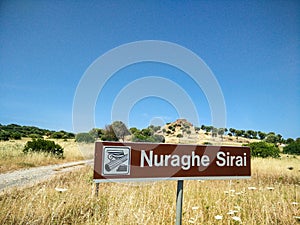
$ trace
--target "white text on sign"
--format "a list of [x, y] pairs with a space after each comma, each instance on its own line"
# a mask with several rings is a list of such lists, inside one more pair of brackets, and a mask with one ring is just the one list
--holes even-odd
[[[192, 167], [209, 166], [211, 162], [211, 160], [208, 155], [201, 155], [203, 156], [197, 155], [194, 151], [189, 155], [184, 155], [180, 156], [175, 154], [171, 155], [158, 155], [154, 154], [152, 150], [147, 154], [145, 150], [142, 150], [141, 153], [140, 163], [140, 167], [146, 167], [144, 166], [153, 167], [165, 167], [169, 166], [176, 167], [180, 167], [184, 170], [188, 170]], [[247, 165], [246, 160], [247, 156], [246, 153], [243, 153], [243, 156], [238, 156], [232, 155], [231, 156], [229, 152], [225, 152], [219, 151], [216, 156], [216, 165], [220, 167], [227, 166], [231, 167], [229, 166], [246, 167]]]

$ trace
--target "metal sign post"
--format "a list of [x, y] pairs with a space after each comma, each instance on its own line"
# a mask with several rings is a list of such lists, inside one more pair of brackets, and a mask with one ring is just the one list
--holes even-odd
[[182, 210], [183, 194], [183, 180], [178, 180], [177, 183], [177, 189], [176, 206], [176, 223], [174, 224], [178, 225], [181, 225], [182, 223]]

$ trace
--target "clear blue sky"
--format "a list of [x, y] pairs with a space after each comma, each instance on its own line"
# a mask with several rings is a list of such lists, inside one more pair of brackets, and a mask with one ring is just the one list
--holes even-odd
[[[51, 1], [5, 0], [0, 3], [0, 124], [13, 123], [38, 126], [44, 128], [58, 130], [62, 129], [72, 131], [72, 110], [74, 95], [78, 84], [86, 69], [100, 56], [111, 49], [129, 42], [144, 40], [162, 40], [176, 43], [189, 49], [201, 57], [213, 72], [223, 91], [227, 112], [227, 127], [258, 130], [266, 132], [273, 131], [287, 137], [300, 137], [300, 1], [139, 1]], [[201, 124], [211, 124], [210, 110], [204, 95], [196, 88], [191, 80], [181, 71], [158, 64], [144, 63], [146, 64], [130, 66], [115, 74], [109, 81], [99, 96], [95, 112], [95, 120], [98, 127], [111, 123], [111, 109], [113, 100], [126, 84], [140, 78], [151, 75], [164, 77], [173, 81], [182, 87], [190, 96], [198, 110]], [[145, 127], [159, 117], [165, 122], [169, 122], [179, 117], [175, 107], [162, 99], [153, 97], [141, 100], [131, 109], [129, 126]]]

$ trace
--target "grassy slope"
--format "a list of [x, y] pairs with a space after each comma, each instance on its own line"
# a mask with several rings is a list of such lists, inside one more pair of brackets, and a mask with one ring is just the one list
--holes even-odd
[[[16, 170], [23, 168], [33, 167], [67, 162], [82, 160], [83, 158], [82, 154], [79, 150], [78, 144], [73, 141], [75, 140], [62, 141], [64, 140], [53, 140], [57, 143], [61, 145], [64, 149], [64, 153], [65, 159], [60, 159], [42, 154], [38, 153], [34, 153], [25, 155], [22, 151], [27, 141], [32, 139], [21, 139], [23, 140], [9, 141], [5, 141], [7, 142], [0, 141], [0, 173]], [[93, 151], [93, 143], [89, 146], [84, 146], [89, 148], [92, 153]]]

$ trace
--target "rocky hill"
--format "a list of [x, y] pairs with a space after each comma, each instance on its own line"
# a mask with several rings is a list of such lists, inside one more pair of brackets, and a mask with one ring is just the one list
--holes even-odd
[[247, 143], [260, 141], [255, 139], [250, 139], [242, 137], [237, 138], [226, 134], [222, 135], [213, 136], [211, 132], [207, 132], [204, 130], [200, 129], [200, 127], [196, 127], [191, 123], [185, 119], [178, 119], [172, 123], [168, 123], [160, 129], [157, 133], [165, 136], [165, 143], [171, 143], [192, 144], [196, 144], [229, 145], [235, 145], [240, 146]]

